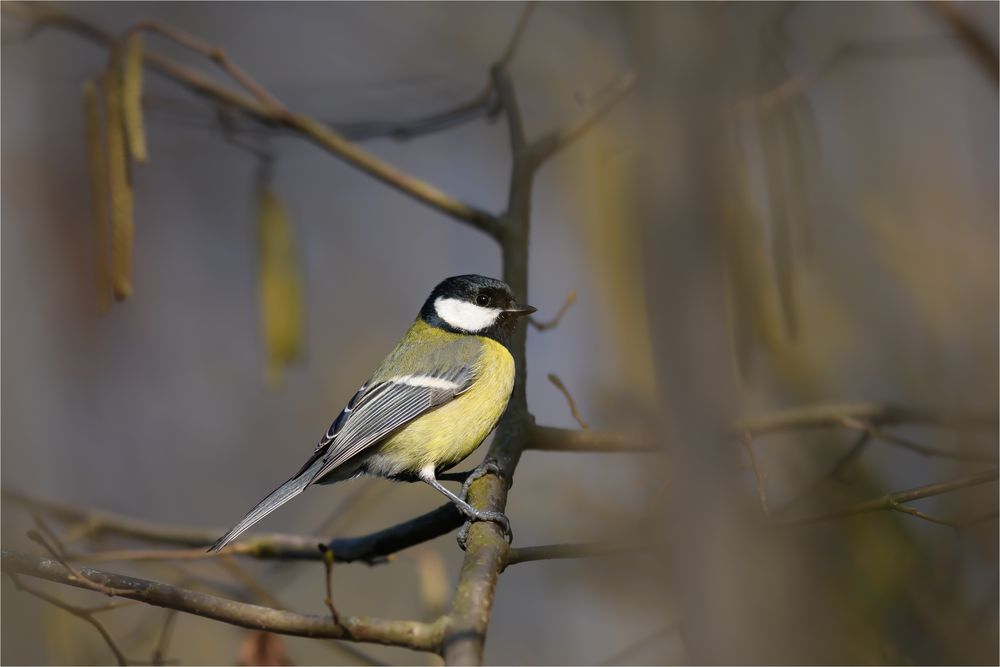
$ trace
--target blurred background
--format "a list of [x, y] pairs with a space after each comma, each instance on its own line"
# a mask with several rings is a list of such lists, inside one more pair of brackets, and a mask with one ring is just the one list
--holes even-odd
[[[913, 504], [952, 526], [887, 511], [788, 527], [783, 518], [824, 514], [893, 492], [996, 468], [998, 379], [997, 3], [539, 3], [533, 11], [510, 68], [531, 137], [580, 115], [625, 70], [637, 75], [632, 93], [588, 133], [538, 172], [533, 207], [528, 301], [549, 318], [574, 289], [578, 299], [557, 328], [528, 334], [528, 404], [541, 424], [576, 428], [566, 402], [545, 375], [560, 375], [593, 429], [657, 432], [658, 453], [620, 454], [525, 453], [507, 507], [519, 545], [626, 539], [657, 545], [637, 555], [519, 564], [500, 579], [485, 655], [494, 664], [790, 663], [983, 664], [998, 663], [997, 485], [985, 483]], [[224, 528], [299, 466], [335, 415], [408, 326], [429, 290], [443, 277], [463, 273], [501, 274], [499, 248], [485, 236], [412, 201], [297, 137], [234, 115], [151, 72], [142, 89], [150, 161], [132, 166], [135, 206], [133, 295], [101, 316], [81, 88], [106, 68], [107, 51], [53, 26], [39, 31], [5, 10], [2, 58], [2, 488], [185, 527]], [[142, 19], [158, 19], [217, 45], [289, 107], [351, 131], [370, 121], [403, 121], [456, 105], [480, 92], [524, 9], [520, 3], [121, 3], [50, 5], [119, 35]], [[502, 211], [508, 190], [509, 152], [504, 120], [477, 119], [412, 140], [366, 139], [367, 150], [483, 209]], [[334, 569], [335, 600], [342, 613], [431, 620], [448, 607], [463, 555], [450, 535], [398, 555], [386, 566], [344, 565]], [[439, 495], [422, 486], [360, 480], [311, 491], [262, 522], [259, 530], [346, 536], [377, 530], [440, 505]], [[750, 459], [732, 430], [741, 420], [819, 403], [888, 403], [974, 419], [893, 425], [892, 434], [974, 461], [920, 454], [877, 438], [843, 465], [859, 434], [834, 426], [754, 437], [753, 450], [771, 518], [764, 513]], [[93, 627], [22, 592], [2, 580], [2, 663], [105, 664], [113, 658]], [[177, 616], [166, 656], [183, 664], [235, 664], [253, 633], [193, 616]], [[281, 604], [301, 612], [324, 613], [320, 563], [240, 563]], [[282, 637], [282, 648], [296, 664], [437, 663], [437, 658], [396, 649]], [[260, 593], [210, 561], [191, 565], [101, 563], [104, 569], [199, 587], [215, 582], [229, 596], [260, 602]], [[130, 657], [149, 660], [169, 612], [136, 606], [101, 617]], [[3, 548], [38, 552], [25, 536], [31, 514], [5, 501]], [[221, 78], [206, 60], [151, 35], [147, 48]], [[45, 589], [73, 603], [100, 604], [96, 595], [53, 586]]]

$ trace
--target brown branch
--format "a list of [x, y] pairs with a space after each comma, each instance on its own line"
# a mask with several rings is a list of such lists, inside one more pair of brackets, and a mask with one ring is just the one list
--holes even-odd
[[589, 430], [589, 426], [582, 416], [574, 399], [568, 389], [559, 377], [553, 373], [549, 373], [547, 378], [564, 396], [569, 406], [571, 412], [574, 418], [582, 429]]
[[157, 21], [147, 20], [139, 23], [132, 27], [129, 32], [143, 31], [157, 34], [187, 49], [202, 55], [209, 59], [220, 67], [260, 102], [275, 111], [284, 111], [285, 107], [281, 102], [234, 62], [230, 60], [222, 49], [209, 44], [195, 36]]
[[[347, 138], [356, 141], [367, 140], [380, 137], [386, 137], [396, 140], [408, 140], [419, 136], [444, 130], [481, 117], [494, 118], [500, 111], [499, 99], [491, 78], [482, 90], [472, 98], [453, 107], [411, 120], [401, 121], [333, 122], [329, 124]], [[497, 62], [505, 66], [512, 60], [520, 43], [536, 3], [531, 1], [525, 3], [514, 29], [504, 50]]]
[[[238, 626], [281, 634], [318, 638], [329, 638], [397, 646], [423, 651], [435, 652], [439, 648], [443, 622], [439, 621], [432, 624], [361, 617], [345, 617], [339, 626], [326, 616], [307, 615], [229, 600], [205, 593], [185, 589], [167, 584], [87, 568], [82, 572], [86, 578], [108, 587], [123, 591], [121, 596], [155, 606], [173, 609]], [[3, 571], [36, 577], [66, 585], [88, 588], [83, 582], [71, 576], [55, 561], [3, 550], [0, 560]]]
[[332, 576], [334, 560], [334, 554], [325, 544], [318, 544], [319, 550], [322, 554], [325, 574], [325, 594], [324, 602], [331, 614], [331, 617], [336, 625], [340, 625], [340, 616], [335, 607], [333, 602], [332, 589]]
[[96, 629], [114, 655], [118, 665], [128, 665], [129, 663], [124, 654], [112, 637], [110, 633], [99, 620], [93, 617], [94, 611], [78, 607], [67, 603], [25, 583], [14, 572], [6, 571], [6, 573], [11, 579], [17, 590], [27, 593], [69, 613], [87, 622]]
[[761, 470], [756, 457], [752, 442], [752, 437], [747, 431], [740, 439], [749, 457], [751, 467], [755, 478], [756, 490], [761, 507], [765, 516], [770, 514], [769, 505], [765, 486], [766, 474]]
[[938, 36], [931, 35], [896, 39], [853, 41], [847, 42], [836, 48], [816, 65], [803, 72], [794, 74], [775, 86], [744, 99], [738, 105], [738, 110], [760, 114], [768, 114], [795, 97], [801, 95], [843, 63], [851, 59], [880, 58], [910, 58], [918, 56], [937, 56], [942, 52], [942, 48], [949, 45]]
[[572, 559], [608, 556], [632, 553], [641, 549], [638, 545], [605, 543], [581, 543], [577, 544], [557, 544], [529, 547], [509, 548], [504, 568], [516, 564], [543, 560]]
[[904, 505], [909, 502], [952, 492], [958, 490], [997, 481], [1000, 471], [993, 469], [954, 480], [927, 485], [889, 494], [826, 514], [787, 521], [785, 525], [797, 525], [814, 523], [822, 521], [878, 511], [895, 511], [905, 513], [931, 522], [954, 526], [956, 522], [936, 518]]
[[528, 323], [538, 331], [545, 331], [557, 327], [566, 313], [576, 300], [577, 294], [575, 290], [571, 290], [567, 295], [564, 302], [554, 317], [550, 320], [543, 322], [539, 321], [534, 318], [529, 318]]
[[[181, 560], [236, 555], [265, 559], [290, 560], [319, 560], [321, 555], [316, 545], [324, 540], [318, 537], [289, 535], [280, 533], [256, 535], [231, 545], [220, 552], [210, 554], [202, 550], [214, 542], [220, 531], [166, 525], [39, 498], [4, 488], [0, 493], [2, 500], [38, 509], [64, 521], [81, 522], [88, 526], [90, 535], [110, 534], [158, 543], [198, 548], [179, 550], [126, 550], [106, 552], [86, 556], [76, 555], [76, 559], [92, 557], [96, 560]], [[453, 531], [462, 524], [464, 518], [450, 502], [418, 517], [367, 535], [335, 539], [327, 543], [338, 562], [358, 562], [375, 563], [398, 551], [417, 545]]]
[[532, 143], [529, 149], [529, 156], [532, 162], [536, 167], [541, 165], [559, 151], [578, 139], [622, 99], [626, 96], [633, 86], [635, 78], [633, 73], [629, 72], [622, 75], [610, 84], [601, 101], [577, 118], [563, 126], [550, 131], [544, 134]]
[[885, 426], [909, 423], [918, 425], [960, 429], [996, 429], [998, 425], [997, 415], [951, 414], [930, 410], [910, 408], [896, 405], [875, 403], [839, 404], [832, 403], [812, 405], [774, 412], [762, 416], [741, 419], [736, 426], [736, 432], [749, 431], [754, 437], [780, 431], [810, 428], [819, 428], [842, 425], [844, 419], [855, 419], [879, 426]]
[[934, 0], [926, 5], [949, 25], [966, 50], [980, 67], [991, 79], [994, 85], [1000, 85], [1000, 66], [997, 49], [986, 32], [967, 18], [956, 5], [956, 3], [946, 0]]
[[594, 452], [617, 453], [653, 451], [657, 449], [654, 443], [639, 437], [622, 434], [589, 430], [579, 430], [533, 425], [530, 430], [529, 438], [525, 445], [525, 449], [540, 451], [583, 452]]
[[643, 648], [664, 637], [677, 631], [678, 627], [678, 623], [672, 623], [648, 635], [644, 636], [625, 647], [597, 664], [602, 665], [617, 665], [626, 664], [626, 658]]
[[852, 418], [846, 417], [840, 421], [844, 427], [870, 436], [890, 444], [919, 453], [925, 456], [977, 462], [997, 462], [997, 456], [993, 454], [987, 454], [956, 452], [923, 445], [884, 431], [866, 422]]
[[[458, 200], [438, 188], [403, 171], [352, 143], [323, 122], [304, 115], [271, 106], [216, 82], [195, 71], [148, 51], [143, 55], [147, 66], [195, 92], [208, 97], [228, 108], [236, 109], [270, 125], [291, 129], [347, 163], [418, 201], [446, 215], [497, 238], [501, 232], [499, 222], [495, 216]], [[82, 19], [45, 8], [40, 10], [30, 5], [19, 5], [3, 0], [2, 11], [30, 20], [38, 27], [52, 26], [65, 29], [110, 48], [116, 41], [114, 37]]]

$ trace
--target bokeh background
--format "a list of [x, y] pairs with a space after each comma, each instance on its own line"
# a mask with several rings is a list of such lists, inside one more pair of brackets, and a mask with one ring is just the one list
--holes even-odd
[[[738, 419], [808, 404], [886, 402], [993, 420], [986, 428], [899, 428], [896, 433], [948, 451], [996, 454], [998, 308], [997, 3], [542, 3], [535, 7], [511, 68], [530, 135], [585, 112], [622, 71], [637, 74], [633, 93], [585, 136], [538, 172], [532, 214], [529, 302], [551, 316], [573, 289], [579, 297], [558, 328], [528, 335], [528, 400], [540, 424], [576, 427], [564, 400], [545, 375], [559, 374], [594, 429], [655, 432], [661, 451], [649, 454], [526, 453], [507, 507], [519, 544], [636, 539], [657, 545], [644, 553], [596, 560], [529, 563], [510, 568], [500, 580], [485, 658], [493, 664], [786, 663], [997, 663], [997, 486], [993, 483], [920, 502], [923, 511], [976, 524], [957, 529], [890, 512], [788, 528], [765, 519], [745, 453], [729, 432]], [[81, 85], [106, 67], [107, 51], [53, 27], [32, 34], [26, 21], [4, 13], [2, 61], [2, 487], [169, 524], [224, 528], [299, 465], [340, 408], [408, 326], [430, 288], [443, 277], [463, 273], [501, 274], [494, 242], [354, 170], [301, 139], [245, 120], [227, 121], [207, 101], [151, 73], [144, 91], [150, 162], [135, 166], [134, 296], [98, 316]], [[217, 44], [288, 106], [338, 125], [410, 119], [459, 103], [480, 91], [524, 8], [518, 3], [122, 3], [57, 5], [118, 35], [141, 19], [158, 19]], [[832, 428], [774, 435], [754, 442], [771, 506], [813, 513], [990, 468], [872, 443], [841, 480], [818, 481], [857, 436]], [[506, 201], [509, 155], [504, 122], [481, 119], [410, 141], [370, 140], [365, 148], [464, 200], [498, 212]], [[338, 566], [334, 578], [337, 605], [345, 613], [430, 620], [447, 607], [463, 556], [448, 535], [402, 554], [389, 566]], [[269, 372], [261, 330], [257, 221], [262, 149], [271, 155], [268, 186], [284, 206], [294, 232], [304, 311], [302, 355], [279, 376]], [[263, 522], [260, 530], [343, 536], [379, 529], [441, 504], [426, 486], [361, 480], [310, 491]], [[87, 624], [16, 590], [3, 579], [2, 661], [6, 664], [104, 664], [112, 655]], [[178, 617], [168, 655], [184, 664], [234, 664], [250, 633], [195, 617]], [[323, 614], [321, 564], [247, 562], [245, 566], [281, 604]], [[105, 616], [129, 656], [149, 659], [167, 612], [132, 607]], [[285, 637], [283, 646], [294, 663], [353, 664], [365, 658], [329, 642]], [[32, 551], [25, 508], [3, 502], [3, 548]], [[214, 563], [184, 569], [253, 602], [260, 597]], [[387, 647], [359, 647], [376, 662], [433, 664], [437, 659]], [[956, 30], [947, 13], [956, 12], [993, 47], [992, 67]], [[170, 566], [109, 564], [105, 568], [173, 582], [185, 576]], [[220, 77], [208, 62], [152, 36], [149, 48]], [[68, 600], [95, 603], [93, 594], [50, 588]]]

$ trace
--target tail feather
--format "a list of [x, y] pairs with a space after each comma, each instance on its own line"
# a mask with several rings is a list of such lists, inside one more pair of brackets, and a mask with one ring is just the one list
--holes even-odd
[[273, 491], [248, 512], [246, 516], [209, 548], [209, 552], [218, 551], [236, 539], [252, 526], [276, 509], [301, 493], [311, 483], [314, 471], [312, 467], [289, 480]]

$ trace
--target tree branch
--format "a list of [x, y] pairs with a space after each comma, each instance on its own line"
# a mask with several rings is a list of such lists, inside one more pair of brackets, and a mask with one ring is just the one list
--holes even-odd
[[[418, 201], [452, 218], [497, 238], [500, 233], [499, 221], [492, 214], [460, 201], [436, 187], [401, 170], [347, 140], [326, 124], [303, 114], [296, 113], [266, 104], [207, 78], [199, 72], [147, 51], [144, 56], [147, 66], [195, 92], [210, 98], [226, 107], [236, 109], [270, 125], [291, 129], [347, 163]], [[68, 30], [107, 47], [116, 43], [114, 37], [83, 20], [48, 8], [39, 9], [3, 0], [2, 11], [30, 20], [37, 27], [53, 26]]]
[[589, 430], [589, 426], [579, 411], [578, 407], [575, 400], [570, 392], [561, 379], [555, 373], [549, 373], [547, 377], [550, 383], [558, 389], [562, 393], [568, 404], [572, 415], [581, 429]]
[[6, 572], [18, 590], [27, 593], [69, 613], [87, 622], [95, 628], [112, 652], [119, 665], [129, 665], [128, 661], [122, 651], [114, 640], [110, 633], [98, 619], [94, 618], [93, 614], [97, 611], [101, 611], [105, 608], [89, 609], [80, 608], [67, 603], [25, 583], [14, 572]]
[[[367, 140], [380, 137], [387, 137], [396, 140], [406, 140], [452, 127], [484, 116], [492, 118], [500, 112], [499, 98], [490, 78], [483, 89], [472, 98], [451, 108], [429, 114], [419, 118], [404, 121], [348, 122], [333, 122], [329, 124], [347, 138], [356, 141]], [[535, 7], [534, 0], [525, 3], [508, 43], [497, 62], [505, 66], [513, 59], [527, 26], [528, 21]]]
[[[44, 511], [64, 521], [84, 522], [90, 535], [106, 533], [152, 542], [197, 548], [198, 549], [148, 551], [126, 550], [94, 554], [96, 560], [180, 560], [235, 555], [249, 556], [260, 559], [295, 560], [321, 560], [321, 554], [317, 545], [324, 542], [323, 538], [275, 533], [259, 535], [237, 542], [219, 552], [210, 554], [202, 550], [214, 542], [220, 531], [166, 525], [38, 498], [10, 490], [3, 490], [0, 495], [4, 500]], [[363, 536], [333, 539], [327, 543], [338, 562], [360, 562], [375, 563], [396, 552], [427, 541], [455, 530], [464, 519], [451, 502], [429, 512], [391, 527]], [[78, 559], [92, 557], [76, 555]]]
[[598, 452], [613, 453], [655, 451], [655, 444], [637, 437], [616, 433], [588, 430], [579, 430], [533, 425], [530, 431], [529, 439], [525, 446], [526, 449], [541, 451], [582, 452]]
[[961, 489], [997, 481], [1000, 471], [993, 469], [954, 480], [922, 486], [903, 491], [892, 493], [833, 512], [816, 516], [786, 521], [785, 525], [800, 525], [878, 511], [897, 511], [936, 523], [955, 526], [956, 522], [936, 518], [904, 505], [904, 503], [944, 494]]
[[509, 548], [504, 568], [516, 564], [544, 560], [588, 558], [632, 553], [640, 550], [639, 545], [606, 543], [581, 543], [577, 544], [557, 544], [529, 547]]
[[[327, 616], [307, 615], [229, 600], [209, 594], [142, 579], [86, 568], [81, 571], [87, 579], [120, 591], [119, 596], [149, 604], [196, 615], [242, 627], [295, 636], [336, 639], [390, 645], [432, 652], [437, 651], [440, 644], [442, 620], [432, 624], [361, 617], [343, 617], [340, 626]], [[57, 583], [83, 588], [87, 585], [73, 577], [57, 561], [2, 550], [2, 571], [45, 579]]]
[[965, 17], [955, 3], [948, 0], [935, 0], [926, 6], [936, 13], [944, 22], [948, 24], [967, 51], [981, 68], [991, 79], [994, 85], [1000, 85], [1000, 66], [997, 49], [986, 32]]
[[998, 425], [997, 415], [951, 414], [931, 410], [917, 409], [888, 404], [874, 403], [840, 404], [831, 403], [813, 405], [779, 411], [756, 417], [746, 418], [739, 421], [736, 427], [736, 432], [749, 431], [754, 437], [780, 431], [807, 428], [818, 428], [843, 425], [843, 419], [854, 419], [880, 426], [898, 425], [904, 423], [961, 429], [996, 429]]
[[576, 301], [577, 295], [576, 290], [572, 290], [567, 294], [566, 298], [554, 317], [547, 321], [540, 321], [530, 316], [528, 322], [532, 326], [538, 331], [545, 331], [557, 327], [569, 309]]
[[540, 166], [556, 153], [578, 139], [616, 104], [627, 95], [634, 83], [635, 77], [631, 72], [627, 72], [611, 83], [600, 102], [579, 117], [559, 128], [550, 131], [540, 137], [531, 144], [529, 151], [530, 159], [535, 166]]

